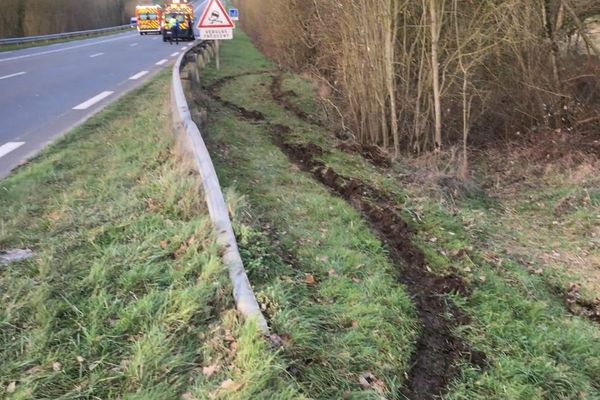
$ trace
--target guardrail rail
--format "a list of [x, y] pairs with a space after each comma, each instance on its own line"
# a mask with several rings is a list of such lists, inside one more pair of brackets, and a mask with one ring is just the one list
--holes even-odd
[[44, 35], [15, 38], [0, 39], [0, 46], [5, 45], [13, 45], [47, 41], [65, 39], [83, 36], [91, 36], [100, 35], [106, 33], [114, 32], [131, 29], [130, 24], [91, 30], [79, 31], [63, 33]]
[[210, 216], [216, 233], [217, 243], [221, 247], [223, 264], [228, 268], [229, 276], [233, 285], [233, 296], [238, 310], [246, 320], [254, 320], [260, 332], [266, 336], [269, 334], [268, 324], [259, 306], [243, 265], [232, 226], [227, 207], [210, 155], [202, 138], [201, 132], [191, 116], [190, 110], [184, 93], [181, 74], [181, 70], [185, 60], [193, 61], [190, 70], [184, 74], [186, 81], [192, 80], [197, 83], [199, 79], [200, 71], [215, 53], [211, 42], [200, 42], [179, 56], [173, 68], [172, 78], [171, 106], [174, 132], [177, 139], [184, 149], [192, 158], [199, 174]]

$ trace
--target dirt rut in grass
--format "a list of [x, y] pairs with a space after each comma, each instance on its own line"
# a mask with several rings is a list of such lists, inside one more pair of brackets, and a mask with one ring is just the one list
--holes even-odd
[[[291, 112], [303, 121], [320, 127], [324, 127], [323, 123], [317, 118], [307, 113], [291, 102], [289, 98], [297, 95], [292, 91], [282, 91], [283, 74], [272, 76], [271, 93], [274, 100], [285, 109]], [[374, 165], [378, 167], [386, 169], [391, 167], [390, 157], [377, 146], [365, 144], [361, 144], [354, 142], [342, 142], [336, 147], [340, 150], [352, 154], [359, 154]]]
[[[420, 400], [441, 398], [448, 385], [457, 374], [460, 360], [465, 360], [479, 367], [484, 367], [486, 360], [485, 354], [470, 349], [468, 345], [454, 334], [456, 328], [469, 322], [469, 317], [463, 313], [448, 299], [448, 294], [453, 293], [468, 296], [470, 291], [458, 275], [437, 276], [428, 270], [423, 253], [410, 241], [414, 233], [400, 216], [400, 209], [389, 195], [357, 179], [340, 175], [320, 160], [326, 151], [314, 144], [291, 144], [285, 138], [292, 132], [288, 126], [268, 123], [262, 113], [248, 110], [221, 98], [217, 92], [224, 83], [236, 77], [228, 77], [218, 81], [207, 89], [212, 98], [237, 113], [239, 117], [254, 123], [263, 123], [270, 131], [273, 142], [284, 152], [290, 161], [322, 183], [335, 194], [343, 198], [363, 215], [374, 231], [390, 250], [390, 258], [398, 269], [398, 279], [406, 288], [414, 302], [421, 323], [421, 334], [417, 342], [406, 384], [401, 394], [409, 399]], [[283, 96], [272, 93], [274, 101], [279, 102]], [[277, 90], [279, 84], [273, 84], [271, 90]]]
[[469, 323], [469, 318], [448, 300], [447, 295], [454, 292], [467, 297], [469, 292], [463, 280], [455, 275], [438, 276], [428, 271], [423, 253], [412, 244], [411, 238], [414, 233], [399, 215], [399, 211], [388, 195], [354, 178], [341, 176], [318, 159], [324, 154], [323, 150], [314, 144], [291, 144], [286, 142], [284, 138], [290, 131], [288, 127], [280, 125], [272, 125], [273, 140], [292, 162], [305, 171], [310, 173], [334, 193], [343, 198], [364, 215], [376, 233], [390, 250], [390, 257], [399, 270], [398, 278], [405, 286], [415, 304], [421, 323], [421, 335], [418, 340], [408, 376], [408, 380], [402, 394], [411, 399], [419, 400], [440, 398], [447, 386], [458, 372], [458, 361], [463, 359], [483, 368], [486, 357], [483, 353], [471, 350], [468, 345], [452, 333], [459, 326]]

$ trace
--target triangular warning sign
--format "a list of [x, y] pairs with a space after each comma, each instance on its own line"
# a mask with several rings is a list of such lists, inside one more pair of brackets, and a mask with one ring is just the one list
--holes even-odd
[[198, 28], [235, 28], [234, 24], [223, 6], [219, 0], [211, 0], [205, 8], [201, 17], [198, 24]]

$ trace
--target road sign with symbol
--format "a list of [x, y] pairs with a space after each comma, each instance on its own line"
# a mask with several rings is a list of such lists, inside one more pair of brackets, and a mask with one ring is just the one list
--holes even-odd
[[232, 21], [238, 21], [239, 19], [239, 10], [236, 8], [231, 8], [227, 11], [229, 11], [229, 16]]
[[210, 0], [199, 20], [198, 27], [201, 40], [228, 40], [233, 39], [233, 32], [234, 24], [223, 6], [219, 0]]

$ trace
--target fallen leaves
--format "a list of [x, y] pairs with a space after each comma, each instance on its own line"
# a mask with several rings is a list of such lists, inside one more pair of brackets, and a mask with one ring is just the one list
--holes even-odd
[[600, 322], [600, 297], [593, 300], [584, 299], [581, 293], [582, 287], [582, 283], [571, 283], [565, 298], [565, 305], [572, 314], [586, 317], [592, 320]]
[[181, 257], [187, 252], [188, 248], [188, 245], [185, 241], [184, 243], [182, 243], [180, 247], [175, 251], [174, 255], [176, 259], [182, 258]]
[[160, 209], [160, 204], [155, 201], [154, 199], [150, 198], [148, 199], [146, 199], [146, 211], [148, 212], [152, 212], [156, 211]]
[[14, 381], [9, 383], [6, 389], [6, 392], [10, 394], [15, 392], [16, 388], [16, 382]]
[[207, 367], [203, 367], [202, 371], [203, 375], [207, 378], [209, 378], [211, 377], [221, 369], [220, 365], [216, 364], [213, 364]]
[[535, 269], [531, 271], [533, 274], [538, 275], [542, 275], [544, 271], [542, 268], [537, 268], [539, 269]]
[[231, 379], [227, 379], [223, 381], [220, 386], [223, 389], [227, 389], [232, 388], [235, 384], [235, 382]]
[[234, 336], [232, 334], [231, 330], [227, 329], [225, 331], [224, 340], [227, 342], [234, 342], [235, 340]]
[[306, 274], [305, 275], [305, 283], [309, 285], [314, 285], [316, 282], [315, 278], [312, 274], [308, 273]]
[[232, 392], [239, 390], [242, 386], [242, 384], [238, 382], [236, 382], [231, 379], [226, 379], [226, 380], [222, 382], [220, 386], [220, 390]]
[[373, 389], [380, 394], [384, 394], [386, 391], [385, 383], [379, 379], [370, 372], [365, 372], [359, 376], [359, 383], [362, 389], [365, 390]]
[[54, 362], [52, 365], [52, 369], [56, 372], [60, 372], [62, 369], [62, 364], [59, 362]]

